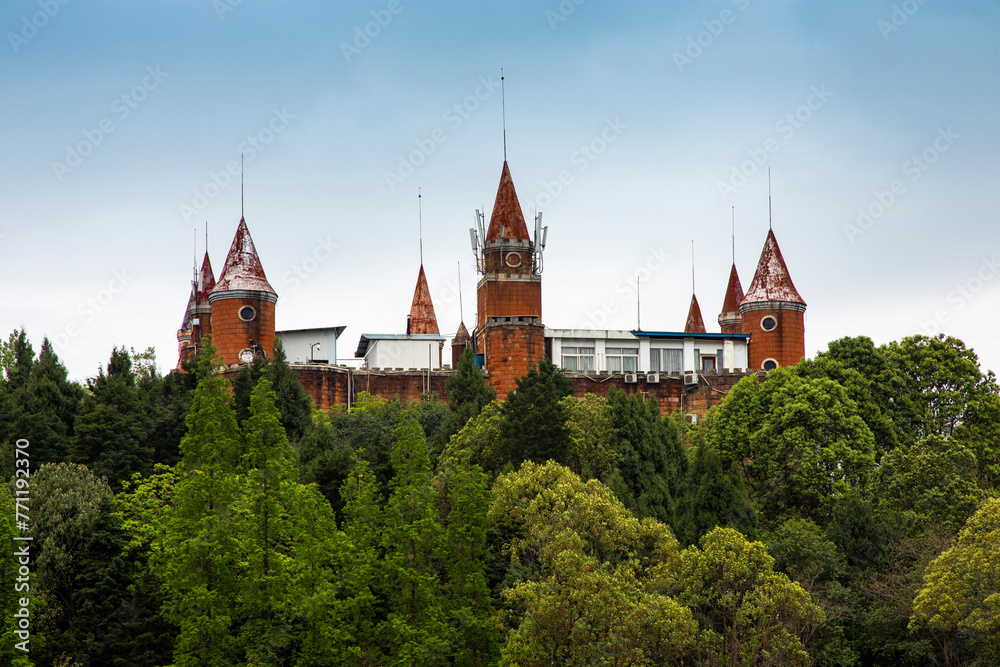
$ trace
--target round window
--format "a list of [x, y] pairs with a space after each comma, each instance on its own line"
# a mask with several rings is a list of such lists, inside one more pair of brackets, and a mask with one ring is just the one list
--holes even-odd
[[763, 362], [762, 367], [765, 371], [772, 371], [778, 367], [778, 363], [773, 359], [768, 359]]
[[239, 309], [238, 314], [239, 318], [244, 321], [251, 321], [255, 318], [256, 314], [255, 310], [249, 306], [244, 306]]
[[761, 328], [766, 331], [771, 331], [775, 329], [777, 325], [776, 319], [772, 316], [765, 316], [760, 323]]

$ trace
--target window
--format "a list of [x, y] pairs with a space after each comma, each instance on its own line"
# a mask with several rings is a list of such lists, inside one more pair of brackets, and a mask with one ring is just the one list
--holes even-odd
[[607, 370], [611, 372], [617, 372], [636, 373], [638, 370], [638, 348], [606, 348], [606, 354]]
[[561, 365], [564, 370], [591, 372], [594, 370], [594, 347], [571, 347], [561, 346], [562, 360]]
[[775, 329], [777, 325], [776, 319], [772, 316], [765, 316], [760, 323], [761, 328], [766, 331], [771, 331]]
[[678, 374], [682, 372], [682, 349], [662, 349], [652, 348], [650, 351], [650, 372], [673, 373]]
[[716, 369], [716, 356], [701, 356], [701, 370], [708, 372], [714, 372]]
[[778, 364], [776, 360], [772, 359], [767, 359], [762, 363], [762, 368], [766, 371], [771, 371], [777, 368]]
[[239, 318], [244, 321], [252, 321], [255, 317], [256, 314], [254, 309], [249, 306], [244, 306], [239, 309], [238, 314]]

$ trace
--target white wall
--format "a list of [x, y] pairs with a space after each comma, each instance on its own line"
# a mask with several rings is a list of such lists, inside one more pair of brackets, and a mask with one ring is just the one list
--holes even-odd
[[380, 368], [427, 369], [429, 352], [431, 369], [441, 369], [444, 341], [432, 340], [426, 340], [388, 339], [371, 341], [366, 359], [368, 368]]

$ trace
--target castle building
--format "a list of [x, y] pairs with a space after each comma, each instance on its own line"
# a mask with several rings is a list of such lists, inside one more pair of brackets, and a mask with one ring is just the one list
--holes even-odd
[[[806, 304], [794, 286], [773, 231], [768, 232], [750, 287], [744, 295], [734, 260], [718, 319], [721, 332], [708, 332], [694, 291], [682, 331], [558, 329], [544, 327], [542, 316], [542, 259], [546, 228], [541, 227], [541, 214], [535, 220], [533, 235], [529, 232], [508, 166], [504, 161], [488, 228], [480, 211], [472, 235], [478, 270], [476, 327], [470, 333], [462, 321], [451, 344], [453, 364], [471, 346], [486, 378], [501, 399], [516, 388], [516, 380], [543, 359], [549, 359], [568, 376], [576, 394], [606, 394], [611, 387], [656, 397], [663, 411], [683, 410], [693, 422], [720, 401], [741, 378], [796, 363], [805, 356], [804, 327]], [[178, 339], [179, 363], [196, 355], [209, 335], [232, 375], [259, 354], [270, 355], [276, 338], [283, 341], [289, 361], [319, 409], [354, 403], [361, 391], [385, 398], [415, 401], [427, 391], [444, 398], [444, 385], [455, 370], [444, 362], [445, 336], [441, 335], [424, 266], [421, 261], [404, 333], [362, 334], [355, 354], [361, 368], [339, 365], [335, 346], [345, 326], [275, 331], [275, 311], [278, 295], [268, 282], [245, 220], [241, 219], [218, 281], [214, 277], [207, 252], [194, 280]]]

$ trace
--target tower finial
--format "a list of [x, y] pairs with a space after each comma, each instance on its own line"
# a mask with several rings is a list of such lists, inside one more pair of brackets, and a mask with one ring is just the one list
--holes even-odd
[[502, 114], [503, 136], [504, 162], [507, 162], [506, 141], [505, 112], [505, 98], [504, 79], [503, 68], [501, 68], [501, 80], [502, 102]]
[[771, 171], [769, 166], [768, 173], [768, 181], [769, 203], [769, 230], [773, 230], [772, 206], [771, 187]]
[[460, 262], [459, 260], [458, 265], [458, 284], [459, 290], [460, 312], [460, 322], [464, 324], [464, 311], [462, 303], [461, 271]]
[[244, 171], [243, 167], [244, 157], [243, 153], [241, 153], [241, 219], [245, 219], [244, 210]]

